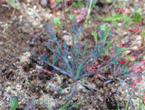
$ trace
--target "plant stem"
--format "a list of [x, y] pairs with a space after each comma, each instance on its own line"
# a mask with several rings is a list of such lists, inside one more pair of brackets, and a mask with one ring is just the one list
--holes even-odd
[[65, 24], [69, 33], [70, 33], [70, 35], [72, 38], [73, 44], [73, 48], [74, 46], [74, 42], [73, 35], [69, 27], [68, 26], [67, 21], [68, 21], [65, 11], [64, 2], [65, 4], [64, 0], [63, 1], [63, 9], [65, 20]]
[[72, 64], [72, 73], [75, 74], [75, 60], [76, 62], [75, 53], [75, 43], [73, 35], [69, 27], [67, 21], [68, 21], [65, 11], [65, 9], [64, 5], [65, 1], [63, 0], [62, 4], [63, 8], [64, 15], [65, 19], [65, 24], [69, 33], [72, 38], [72, 42], [73, 42], [71, 49], [72, 55], [72, 57], [74, 60]]

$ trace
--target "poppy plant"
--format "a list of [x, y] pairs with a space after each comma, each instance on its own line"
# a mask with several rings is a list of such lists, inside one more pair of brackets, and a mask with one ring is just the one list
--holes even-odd
[[121, 47], [123, 47], [127, 45], [126, 43], [121, 43]]
[[1, 2], [5, 2], [5, 0], [1, 0]]
[[85, 71], [86, 69], [87, 73], [90, 73], [97, 70], [95, 69], [90, 65], [89, 65], [85, 67]]
[[141, 76], [136, 79], [132, 80], [130, 84], [134, 87], [137, 87], [137, 83], [141, 83], [142, 79], [142, 76]]
[[144, 92], [143, 99], [143, 104], [145, 104], [145, 94]]
[[[51, 11], [54, 15], [56, 12], [56, 10], [60, 9], [62, 6], [62, 4], [58, 2], [61, 2], [61, 0], [60, 1], [54, 0], [50, 0], [49, 7], [50, 5]], [[66, 0], [64, 4], [65, 6], [69, 6], [71, 4], [71, 0]]]
[[128, 31], [135, 33], [136, 34], [140, 32], [139, 28], [134, 28], [136, 29], [131, 29]]
[[[125, 66], [126, 62], [125, 61], [119, 60], [118, 59], [118, 63], [124, 64]], [[127, 66], [129, 66], [131, 62], [129, 61], [127, 64]]]
[[140, 60], [140, 63], [139, 63], [134, 66], [130, 66], [129, 69], [130, 72], [133, 72], [138, 75], [137, 79], [132, 80], [130, 84], [134, 86], [132, 87], [137, 87], [137, 83], [141, 83], [141, 82], [143, 79], [141, 75], [141, 73], [143, 73], [145, 66], [145, 59]]
[[123, 8], [119, 10], [121, 13], [125, 13], [125, 8], [124, 10]]
[[140, 78], [137, 78], [137, 83], [140, 83], [142, 81], [142, 77], [138, 77]]
[[138, 23], [140, 26], [144, 24], [142, 23], [144, 22], [140, 21]]
[[145, 68], [145, 58], [144, 60], [140, 60], [140, 61], [141, 62], [136, 65], [132, 67], [132, 66], [129, 67], [129, 71], [132, 71], [136, 73], [136, 74], [141, 73], [145, 70], [142, 68]]
[[74, 8], [73, 13], [78, 14], [80, 15], [75, 16], [75, 19], [77, 23], [78, 24], [84, 20], [86, 19], [87, 11], [86, 9], [82, 7], [83, 8], [75, 9]]

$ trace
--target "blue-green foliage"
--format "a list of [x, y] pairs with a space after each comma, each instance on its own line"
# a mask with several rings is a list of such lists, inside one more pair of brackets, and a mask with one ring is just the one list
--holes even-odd
[[17, 106], [18, 102], [17, 99], [13, 98], [11, 98], [10, 101], [11, 106], [10, 110], [15, 110]]
[[[75, 25], [75, 22], [73, 22], [73, 26], [71, 27], [69, 27], [73, 36], [74, 42], [74, 48], [72, 45], [71, 50], [64, 42], [62, 48], [58, 41], [56, 35], [51, 29], [51, 27], [47, 24], [46, 23], [46, 28], [49, 35], [47, 36], [49, 40], [50, 43], [45, 43], [45, 46], [53, 52], [53, 63], [51, 63], [47, 61], [47, 57], [44, 55], [41, 56], [41, 60], [40, 63], [42, 63], [44, 62], [51, 66], [56, 70], [60, 71], [61, 73], [69, 76], [75, 79], [76, 80], [80, 79], [81, 77], [88, 76], [95, 73], [96, 72], [93, 72], [89, 74], [88, 73], [84, 74], [85, 68], [85, 64], [88, 65], [94, 60], [98, 58], [98, 57], [102, 55], [102, 53], [106, 50], [103, 39], [105, 38], [105, 31], [102, 30], [100, 33], [100, 39], [101, 39], [99, 43], [98, 43], [91, 49], [91, 53], [90, 57], [86, 57], [86, 53], [89, 48], [88, 49], [88, 44], [86, 43], [82, 46], [78, 45], [77, 41], [80, 34], [82, 32], [80, 28]], [[57, 61], [60, 61], [62, 66], [62, 68], [60, 68], [56, 66], [55, 65]], [[106, 65], [98, 70], [99, 72], [99, 70], [104, 68], [109, 65]], [[54, 42], [56, 46], [57, 45], [58, 46], [54, 47]]]

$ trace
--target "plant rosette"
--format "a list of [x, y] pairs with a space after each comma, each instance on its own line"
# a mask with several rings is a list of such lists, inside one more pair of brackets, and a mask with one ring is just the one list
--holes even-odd
[[[49, 6], [51, 9], [51, 11], [54, 15], [56, 12], [56, 11], [62, 7], [62, 2], [61, 4], [62, 0], [50, 0]], [[71, 0], [65, 0], [64, 6], [69, 6], [71, 4]]]
[[73, 11], [74, 14], [79, 14], [75, 16], [76, 23], [78, 24], [86, 19], [87, 12], [88, 12], [86, 8], [83, 7], [75, 9]]

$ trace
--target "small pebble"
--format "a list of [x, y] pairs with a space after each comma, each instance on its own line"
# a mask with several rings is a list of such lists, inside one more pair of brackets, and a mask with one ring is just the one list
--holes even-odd
[[46, 6], [48, 2], [47, 0], [41, 0], [41, 2], [40, 2], [42, 6]]

